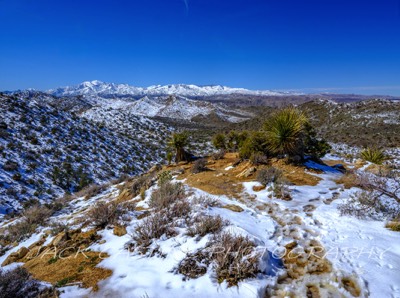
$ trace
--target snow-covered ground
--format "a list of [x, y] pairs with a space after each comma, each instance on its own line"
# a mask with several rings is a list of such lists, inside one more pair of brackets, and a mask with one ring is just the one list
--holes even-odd
[[[96, 292], [73, 285], [61, 288], [61, 297], [252, 297], [263, 297], [267, 287], [280, 289], [281, 293], [291, 293], [292, 297], [306, 297], [310, 285], [320, 285], [319, 291], [322, 297], [353, 297], [343, 286], [342, 279], [351, 278], [361, 289], [359, 297], [400, 298], [400, 250], [399, 233], [385, 229], [383, 221], [361, 220], [353, 217], [340, 215], [337, 206], [358, 189], [345, 189], [334, 181], [343, 174], [330, 167], [309, 162], [307, 166], [324, 171], [321, 173], [307, 172], [322, 179], [314, 186], [290, 186], [292, 201], [285, 201], [274, 198], [270, 188], [254, 192], [253, 187], [261, 185], [257, 182], [245, 182], [241, 201], [224, 195], [220, 196], [209, 194], [202, 190], [185, 185], [194, 212], [215, 216], [219, 215], [230, 222], [224, 229], [234, 234], [248, 236], [256, 245], [256, 250], [261, 253], [260, 263], [261, 273], [256, 277], [241, 281], [237, 287], [227, 287], [226, 282], [218, 283], [212, 265], [208, 268], [206, 274], [195, 279], [185, 279], [183, 275], [176, 273], [176, 267], [186, 255], [205, 247], [210, 239], [210, 234], [200, 238], [188, 236], [184, 225], [177, 227], [178, 232], [176, 236], [157, 239], [153, 246], [158, 246], [158, 253], [152, 256], [139, 254], [126, 249], [126, 244], [131, 242], [135, 227], [144, 219], [138, 219], [133, 213], [128, 223], [126, 235], [119, 237], [113, 234], [112, 229], [106, 229], [99, 232], [101, 239], [90, 246], [90, 250], [109, 254], [97, 265], [112, 270], [111, 276], [99, 282], [99, 288]], [[324, 256], [332, 265], [332, 270], [319, 274], [309, 274], [278, 284], [277, 281], [284, 270], [277, 265], [280, 261], [279, 253], [294, 241], [301, 247], [305, 247], [313, 241], [321, 244], [326, 252]], [[87, 200], [80, 198], [73, 201], [70, 207], [60, 214], [54, 216], [53, 220], [73, 222], [73, 219], [100, 200], [110, 201], [120, 193], [116, 185], [104, 192]], [[11, 253], [23, 246], [28, 246], [40, 238], [42, 232], [38, 232], [0, 258], [0, 263]], [[194, 199], [206, 196], [218, 201], [221, 205], [212, 207], [198, 206]], [[145, 192], [145, 198], [136, 205], [147, 209], [151, 194], [158, 186], [154, 185]], [[234, 205], [243, 211], [237, 213], [222, 206]], [[232, 171], [233, 167], [223, 167], [226, 172]], [[338, 157], [329, 155], [330, 161]]]

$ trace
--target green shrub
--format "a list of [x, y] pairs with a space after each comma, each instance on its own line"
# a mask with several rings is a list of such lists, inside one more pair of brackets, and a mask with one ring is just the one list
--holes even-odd
[[269, 155], [269, 151], [267, 147], [267, 140], [264, 133], [260, 132], [253, 132], [250, 134], [248, 134], [247, 138], [242, 142], [240, 147], [239, 148], [239, 154], [240, 158], [248, 159], [255, 153], [261, 153], [267, 156]]
[[315, 129], [307, 122], [304, 127], [305, 129], [305, 135], [304, 146], [305, 154], [310, 156], [314, 158], [320, 158], [324, 156], [331, 150], [331, 146], [329, 144], [326, 140], [317, 138], [317, 135]]
[[365, 160], [379, 165], [383, 163], [387, 158], [382, 150], [381, 150], [377, 148], [370, 148], [368, 147], [361, 152], [361, 157]]
[[228, 150], [233, 151], [237, 151], [242, 146], [244, 142], [248, 137], [249, 133], [247, 131], [239, 132], [234, 131], [230, 131], [226, 137], [227, 147]]
[[218, 134], [217, 134], [213, 137], [212, 142], [215, 148], [218, 149], [226, 149], [226, 138], [224, 134], [220, 133]]

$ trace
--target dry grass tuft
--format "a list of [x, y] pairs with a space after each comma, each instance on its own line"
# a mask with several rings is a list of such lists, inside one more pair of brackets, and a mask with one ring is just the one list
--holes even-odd
[[165, 182], [159, 186], [160, 187], [153, 192], [150, 199], [149, 204], [150, 207], [159, 210], [166, 208], [172, 205], [175, 201], [180, 200], [185, 197], [185, 192], [182, 184], [180, 183]]
[[133, 233], [132, 238], [135, 242], [133, 247], [130, 248], [133, 250], [138, 249], [140, 253], [146, 253], [149, 247], [155, 239], [159, 239], [165, 234], [168, 238], [176, 234], [172, 226], [168, 215], [166, 211], [159, 211], [145, 218], [136, 226], [134, 234]]
[[218, 282], [222, 283], [225, 279], [229, 286], [235, 286], [242, 280], [249, 278], [254, 278], [259, 272], [259, 262], [260, 254], [256, 253], [254, 249], [256, 245], [247, 237], [239, 235], [235, 235], [225, 232], [215, 236], [212, 241], [211, 247], [212, 251], [212, 258], [215, 266]]
[[230, 223], [226, 220], [225, 220], [220, 216], [201, 215], [194, 218], [194, 220], [189, 227], [187, 233], [188, 235], [193, 237], [197, 235], [201, 237], [203, 237], [208, 234], [214, 234], [220, 232], [223, 228], [223, 227], [228, 225]]
[[185, 278], [189, 278], [194, 279], [206, 274], [208, 266], [209, 266], [211, 261], [210, 254], [205, 252], [205, 250], [200, 250], [192, 254], [188, 254], [178, 265], [176, 272], [181, 274], [185, 276]]
[[117, 224], [118, 220], [123, 214], [125, 212], [121, 205], [115, 202], [107, 203], [100, 201], [92, 208], [89, 211], [86, 215], [87, 219], [86, 223], [91, 224], [99, 228], [104, 228], [110, 224]]

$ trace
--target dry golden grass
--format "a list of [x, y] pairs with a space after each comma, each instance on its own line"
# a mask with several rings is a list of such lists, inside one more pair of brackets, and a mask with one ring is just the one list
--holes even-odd
[[107, 257], [107, 255], [99, 252], [87, 252], [74, 254], [64, 259], [60, 258], [56, 259], [51, 251], [41, 253], [41, 255], [26, 262], [24, 266], [33, 276], [34, 278], [48, 282], [55, 285], [61, 286], [66, 283], [76, 282], [81, 283], [83, 287], [88, 288], [92, 287], [96, 291], [98, 282], [112, 275], [112, 270], [101, 268], [96, 266], [102, 259]]
[[385, 226], [387, 228], [393, 231], [400, 232], [400, 222], [398, 221], [390, 221], [392, 222], [388, 222]]
[[357, 187], [358, 183], [357, 175], [355, 173], [351, 172], [347, 172], [338, 179], [334, 180], [337, 184], [343, 184], [344, 188], [348, 189], [353, 187]]
[[[190, 173], [191, 164], [164, 167], [168, 170], [172, 171], [178, 169], [185, 169], [184, 173], [178, 176], [178, 179], [186, 179], [185, 181], [188, 185], [202, 190], [214, 195], [227, 195], [239, 199], [243, 189], [242, 182], [255, 181], [256, 173], [258, 172], [253, 173], [247, 177], [239, 177], [237, 176], [254, 166], [248, 161], [244, 161], [238, 164], [237, 166], [226, 171], [226, 168], [233, 165], [238, 159], [238, 153], [227, 153], [223, 159], [217, 160], [209, 160], [207, 164], [208, 171], [195, 174]], [[306, 168], [303, 166], [298, 166], [287, 164], [284, 160], [272, 159], [271, 161], [271, 165], [282, 170], [286, 180], [296, 185], [317, 185], [321, 179], [306, 172]]]
[[286, 180], [296, 185], [307, 185], [314, 186], [318, 184], [321, 178], [315, 176], [305, 172], [306, 171], [306, 167], [286, 163], [286, 161], [282, 159], [277, 159], [275, 158], [271, 160], [271, 166], [279, 169], [283, 171], [283, 175]]

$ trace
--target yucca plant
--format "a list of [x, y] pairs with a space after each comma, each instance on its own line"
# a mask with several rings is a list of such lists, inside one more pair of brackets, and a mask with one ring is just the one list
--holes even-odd
[[386, 157], [384, 153], [381, 149], [377, 148], [373, 148], [367, 147], [361, 153], [361, 157], [365, 160], [379, 165], [383, 163], [386, 159]]
[[176, 133], [172, 134], [170, 141], [168, 143], [169, 146], [175, 149], [176, 152], [175, 157], [175, 162], [186, 161], [188, 161], [189, 157], [188, 153], [185, 151], [185, 147], [189, 144], [188, 135], [185, 131], [181, 133]]
[[297, 155], [302, 155], [301, 150], [304, 136], [303, 132], [308, 119], [303, 112], [293, 107], [287, 107], [275, 113], [268, 119], [264, 125], [264, 129], [267, 135], [269, 150], [276, 154], [286, 154], [290, 156]]

